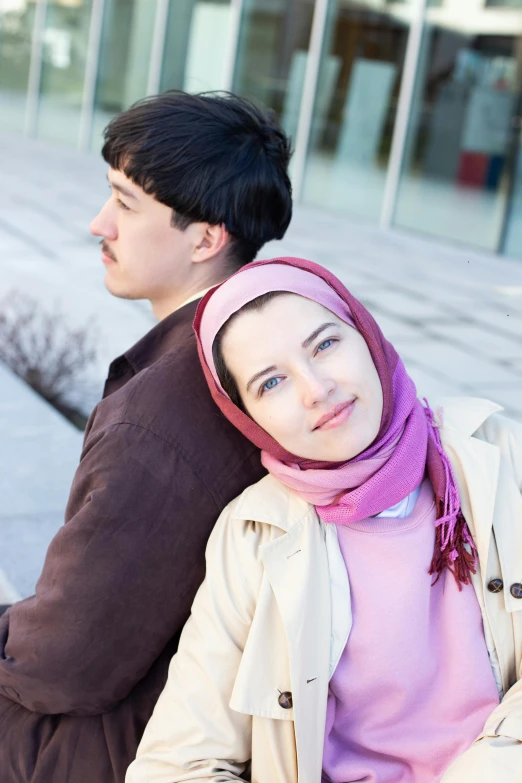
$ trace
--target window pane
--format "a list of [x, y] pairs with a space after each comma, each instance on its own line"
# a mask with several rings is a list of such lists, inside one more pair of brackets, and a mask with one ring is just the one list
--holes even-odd
[[0, 4], [0, 125], [4, 130], [21, 131], [24, 125], [25, 106], [30, 64], [31, 46], [31, 38], [35, 9], [33, 4], [13, 2]]
[[38, 136], [75, 145], [78, 139], [91, 11], [91, 0], [55, 0], [48, 5], [43, 39], [43, 57], [37, 130]]
[[157, 0], [105, 0], [98, 73], [94, 107], [92, 141], [93, 150], [99, 150], [101, 143], [103, 130], [112, 117], [146, 95]]
[[416, 95], [411, 114], [408, 139], [395, 216], [395, 224], [492, 250], [499, 248], [512, 169], [510, 157], [513, 141], [513, 119], [516, 112], [517, 91], [516, 37], [507, 33], [512, 31], [512, 20], [506, 21], [505, 33], [496, 25], [495, 34], [488, 35], [484, 26], [488, 12], [481, 9], [474, 16], [461, 10], [456, 2], [452, 9], [439, 12], [426, 24], [417, 76]]
[[231, 13], [230, 0], [171, 0], [166, 35], [161, 85], [161, 90], [176, 88], [192, 92], [224, 89], [226, 85], [226, 76], [227, 60], [231, 45]]
[[245, 0], [241, 24], [238, 50], [233, 87], [234, 91], [274, 109], [288, 134], [295, 140], [303, 86], [314, 5], [313, 0]]
[[368, 0], [364, 3], [341, 0], [331, 3], [320, 69], [303, 191], [303, 198], [306, 203], [322, 206], [375, 221], [379, 218], [408, 35], [412, 2], [391, 5], [385, 0]]

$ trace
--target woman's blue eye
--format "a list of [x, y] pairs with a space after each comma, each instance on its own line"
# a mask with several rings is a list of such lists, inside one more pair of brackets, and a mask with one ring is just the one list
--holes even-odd
[[333, 339], [329, 339], [327, 340], [326, 340], [318, 346], [317, 350], [319, 351], [323, 350], [327, 348], [333, 343]]
[[279, 384], [280, 379], [275, 377], [273, 377], [268, 380], [262, 387], [262, 391], [269, 390], [273, 389], [275, 386]]

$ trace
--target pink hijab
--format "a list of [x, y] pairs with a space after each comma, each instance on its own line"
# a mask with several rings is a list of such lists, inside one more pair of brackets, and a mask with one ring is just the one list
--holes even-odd
[[[213, 398], [223, 413], [247, 438], [261, 449], [262, 461], [267, 470], [300, 496], [315, 506], [320, 517], [326, 523], [344, 524], [378, 514], [399, 502], [418, 487], [427, 471], [433, 485], [437, 508], [437, 536], [430, 572], [438, 579], [445, 567], [452, 571], [459, 586], [468, 583], [476, 565], [476, 550], [460, 508], [459, 496], [451, 465], [441, 445], [439, 434], [430, 407], [424, 408], [416, 396], [415, 386], [394, 348], [385, 338], [372, 316], [330, 271], [312, 262], [295, 258], [279, 258], [251, 263], [205, 295], [198, 307], [194, 323], [201, 363]], [[383, 393], [383, 409], [380, 428], [375, 440], [363, 453], [344, 463], [312, 462], [289, 453], [231, 401], [221, 387], [212, 356], [212, 345], [219, 330], [236, 311], [257, 297], [275, 291], [291, 292], [318, 302], [361, 333], [367, 344], [381, 382]]]

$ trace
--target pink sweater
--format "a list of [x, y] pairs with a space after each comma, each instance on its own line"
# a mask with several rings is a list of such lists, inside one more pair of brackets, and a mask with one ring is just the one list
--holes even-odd
[[481, 614], [472, 585], [459, 591], [452, 576], [446, 572], [435, 586], [427, 573], [433, 552], [435, 509], [431, 484], [425, 480], [412, 514], [404, 518], [373, 517], [338, 529], [340, 545], [349, 576], [352, 596], [353, 626], [349, 639], [330, 684], [323, 761], [323, 779], [337, 783], [437, 783], [452, 761], [468, 747], [481, 731], [487, 717], [500, 702], [485, 644]]

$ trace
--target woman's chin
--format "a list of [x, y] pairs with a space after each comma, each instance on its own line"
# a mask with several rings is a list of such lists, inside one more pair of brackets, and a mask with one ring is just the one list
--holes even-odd
[[315, 456], [310, 458], [319, 461], [338, 463], [342, 463], [353, 459], [366, 450], [373, 441], [376, 436], [372, 433], [362, 438], [361, 433], [351, 431], [351, 433], [336, 431], [335, 441], [330, 444], [324, 443], [315, 450]]

